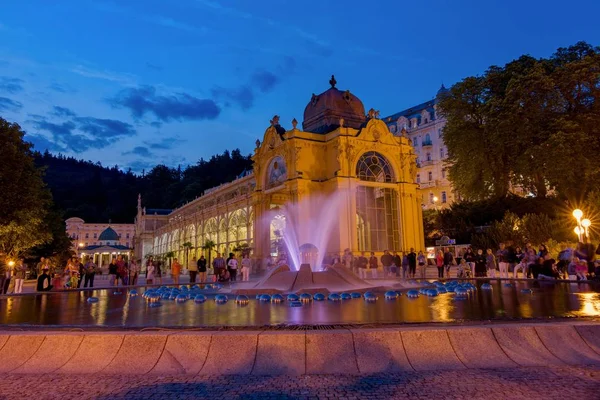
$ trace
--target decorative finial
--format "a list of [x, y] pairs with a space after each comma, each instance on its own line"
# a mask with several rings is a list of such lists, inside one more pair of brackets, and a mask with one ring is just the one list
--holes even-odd
[[374, 118], [375, 116], [375, 111], [372, 107], [368, 112], [368, 118]]
[[138, 196], [138, 200], [137, 205], [138, 209], [141, 208], [141, 193], [139, 193]]
[[339, 121], [340, 128], [341, 127], [343, 127], [345, 122], [344, 118], [340, 118]]
[[296, 129], [298, 122], [295, 118], [293, 118], [292, 123], [293, 129], [296, 130], [297, 128]]
[[375, 118], [379, 119], [380, 113], [380, 111], [379, 110], [375, 110], [374, 114], [374, 118]]
[[337, 81], [335, 79], [334, 75], [332, 75], [330, 80], [329, 82], [332, 88], [336, 88], [335, 87], [337, 83]]
[[259, 139], [257, 139], [255, 143], [257, 149], [258, 148], [259, 148], [261, 143]]
[[108, 222], [109, 226], [110, 226], [112, 221], [111, 220], [110, 218]]
[[274, 126], [279, 125], [279, 116], [277, 115], [275, 115], [272, 120], [270, 120], [271, 125]]

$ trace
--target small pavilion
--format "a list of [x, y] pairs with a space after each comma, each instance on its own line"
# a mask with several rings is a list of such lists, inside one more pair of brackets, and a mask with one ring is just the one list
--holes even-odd
[[91, 257], [98, 268], [102, 268], [102, 266], [110, 264], [111, 259], [119, 255], [123, 256], [125, 260], [129, 259], [132, 253], [133, 249], [123, 245], [120, 242], [120, 238], [116, 231], [109, 226], [100, 235], [98, 239], [100, 244], [98, 245], [83, 246], [78, 249], [79, 256], [83, 259], [86, 257]]

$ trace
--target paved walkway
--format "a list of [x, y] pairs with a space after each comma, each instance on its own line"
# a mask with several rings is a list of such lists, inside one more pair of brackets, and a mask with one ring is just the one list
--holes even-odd
[[344, 375], [288, 377], [234, 376], [188, 377], [125, 376], [120, 377], [96, 375], [80, 376], [63, 376], [43, 375], [35, 376], [3, 375], [0, 385], [0, 399], [22, 399], [34, 397], [41, 399], [129, 399], [217, 399], [221, 400], [240, 399], [279, 399], [283, 400], [318, 399], [455, 399], [587, 399], [598, 398], [600, 391], [600, 369], [580, 367], [539, 367], [531, 368], [519, 367], [500, 370], [480, 370], [433, 372], [415, 372], [357, 377]]

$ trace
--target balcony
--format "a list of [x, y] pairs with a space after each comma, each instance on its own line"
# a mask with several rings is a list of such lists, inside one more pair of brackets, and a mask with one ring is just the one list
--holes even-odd
[[418, 166], [419, 168], [427, 166], [433, 165], [433, 160], [423, 160], [425, 161], [421, 161]]
[[422, 143], [422, 147], [425, 148], [425, 147], [429, 147], [433, 146], [433, 144], [431, 140], [424, 140]]

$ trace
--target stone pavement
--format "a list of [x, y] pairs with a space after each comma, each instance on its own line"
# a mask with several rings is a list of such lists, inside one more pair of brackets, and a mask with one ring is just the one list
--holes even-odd
[[284, 400], [317, 399], [457, 399], [597, 399], [600, 395], [600, 369], [596, 367], [550, 367], [518, 367], [507, 369], [477, 369], [462, 371], [412, 372], [363, 376], [335, 375], [312, 376], [308, 375], [296, 377], [284, 376], [275, 377], [257, 376], [154, 377], [136, 375], [106, 376], [102, 375], [80, 376], [41, 374], [37, 376], [25, 376], [14, 374], [3, 375], [0, 381], [0, 400], [33, 398], [40, 399], [96, 399], [100, 400], [117, 399], [216, 399], [220, 400], [247, 399], [280, 399]]

